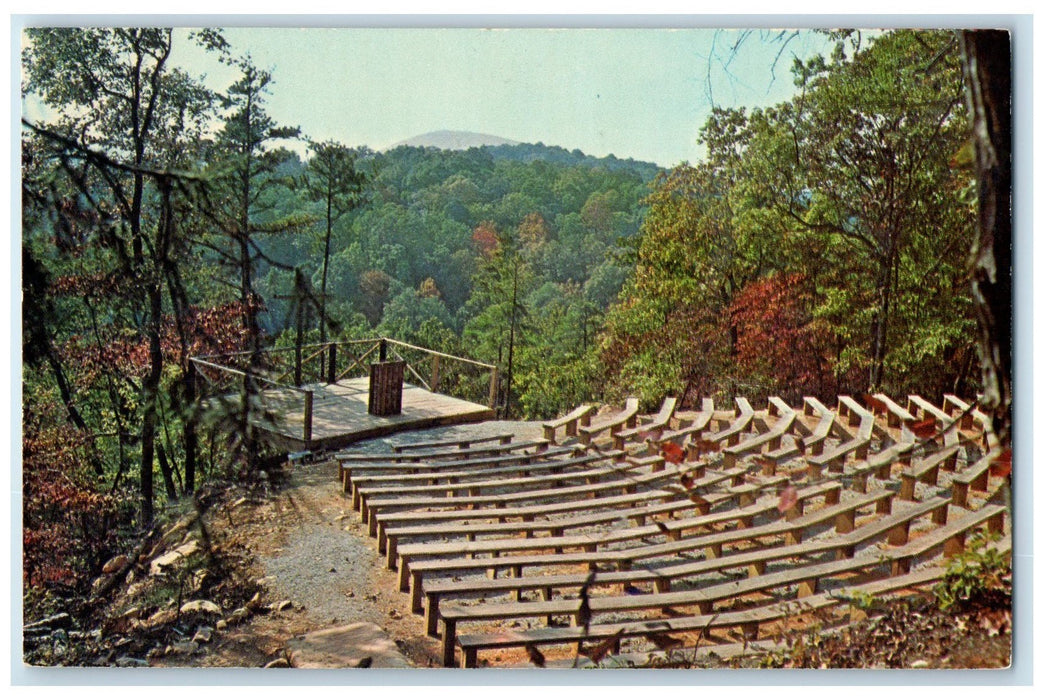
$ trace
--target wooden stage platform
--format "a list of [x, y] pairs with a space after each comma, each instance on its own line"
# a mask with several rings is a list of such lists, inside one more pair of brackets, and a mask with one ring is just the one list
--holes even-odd
[[370, 415], [368, 411], [369, 378], [343, 379], [335, 384], [313, 384], [300, 387], [313, 392], [311, 440], [303, 440], [304, 404], [301, 394], [296, 392], [264, 391], [265, 397], [279, 414], [274, 433], [288, 451], [337, 449], [358, 441], [404, 431], [487, 420], [495, 418], [495, 411], [487, 406], [428, 391], [408, 383], [404, 385], [401, 414], [383, 417]]

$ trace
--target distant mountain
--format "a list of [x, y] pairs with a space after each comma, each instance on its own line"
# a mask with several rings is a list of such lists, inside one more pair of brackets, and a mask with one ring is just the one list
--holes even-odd
[[612, 171], [633, 171], [639, 173], [645, 181], [652, 180], [662, 169], [655, 163], [627, 158], [622, 160], [611, 154], [605, 157], [590, 156], [577, 149], [570, 150], [557, 146], [549, 146], [539, 142], [535, 144], [519, 142], [492, 135], [463, 131], [440, 130], [412, 137], [386, 148], [385, 153], [401, 147], [430, 148], [452, 151], [463, 151], [472, 148], [480, 148], [488, 153], [495, 159], [506, 159], [525, 163], [541, 161], [570, 166], [600, 167]]
[[464, 131], [439, 130], [415, 136], [390, 146], [387, 151], [401, 146], [430, 147], [446, 150], [466, 150], [473, 147], [511, 145], [515, 145], [519, 142], [497, 136]]

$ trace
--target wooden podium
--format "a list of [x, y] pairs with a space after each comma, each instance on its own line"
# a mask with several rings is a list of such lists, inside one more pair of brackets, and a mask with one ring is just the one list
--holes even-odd
[[401, 360], [389, 361], [375, 362], [370, 365], [370, 373], [368, 411], [370, 415], [381, 416], [401, 415], [405, 362]]

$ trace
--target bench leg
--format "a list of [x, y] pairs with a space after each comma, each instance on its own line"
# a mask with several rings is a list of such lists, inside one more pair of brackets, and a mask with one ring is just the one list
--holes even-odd
[[968, 498], [968, 484], [960, 482], [954, 482], [952, 486], [952, 495], [951, 500], [954, 505], [963, 508], [967, 508]]
[[444, 620], [443, 621], [442, 646], [442, 662], [445, 667], [453, 667], [455, 654], [456, 620]]
[[835, 531], [839, 534], [845, 534], [851, 532], [855, 527], [855, 512], [852, 511], [837, 514], [835, 521]]
[[751, 564], [748, 568], [748, 576], [750, 577], [759, 576], [764, 574], [766, 570], [766, 562], [756, 562]]
[[410, 580], [409, 561], [407, 557], [403, 556], [399, 566], [399, 589], [402, 593], [408, 591], [410, 587]]
[[909, 539], [910, 522], [906, 522], [895, 526], [889, 531], [888, 538], [888, 544], [895, 546], [904, 545], [908, 543]]
[[425, 613], [426, 629], [427, 635], [431, 637], [438, 637], [438, 617], [439, 598], [437, 594], [427, 594], [427, 605]]
[[386, 554], [386, 562], [388, 570], [396, 570], [397, 566], [397, 537], [388, 538], [385, 546]]
[[423, 599], [422, 576], [420, 572], [416, 572], [412, 575], [411, 596], [411, 611], [418, 614], [423, 613]]
[[800, 583], [798, 590], [798, 598], [809, 597], [816, 594], [818, 589], [818, 578], [814, 578]]
[[914, 499], [916, 480], [912, 474], [903, 473], [900, 478], [902, 479], [899, 496], [901, 500], [910, 501], [914, 501]]
[[478, 664], [477, 661], [477, 649], [473, 648], [464, 649], [462, 660], [462, 668], [476, 668]]

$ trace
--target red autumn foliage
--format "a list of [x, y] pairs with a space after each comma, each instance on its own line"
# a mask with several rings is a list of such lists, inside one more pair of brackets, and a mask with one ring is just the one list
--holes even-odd
[[85, 457], [86, 451], [93, 448], [89, 437], [55, 418], [59, 413], [56, 407], [37, 404], [23, 407], [22, 533], [23, 541], [23, 582], [26, 587], [59, 588], [86, 591], [103, 564], [115, 551], [120, 510], [117, 497], [99, 492]]
[[[149, 344], [147, 338], [136, 333], [112, 329], [104, 336], [100, 345], [95, 339], [78, 336], [71, 337], [62, 348], [62, 354], [80, 371], [82, 380], [89, 383], [95, 377], [110, 373], [131, 377], [142, 377], [147, 373], [149, 364]], [[242, 322], [241, 303], [233, 302], [208, 309], [192, 309], [181, 322], [188, 339], [187, 355], [217, 355], [245, 350], [248, 335]], [[174, 318], [168, 316], [164, 320], [161, 332], [161, 345], [165, 363], [181, 365], [181, 350], [178, 328]]]
[[755, 380], [768, 383], [774, 392], [798, 396], [803, 394], [830, 395], [837, 392], [831, 384], [831, 372], [826, 359], [829, 337], [827, 330], [813, 319], [808, 311], [811, 300], [811, 291], [805, 277], [799, 274], [780, 274], [750, 282], [735, 297], [729, 309], [729, 316], [736, 333], [736, 359], [739, 369]]
[[472, 241], [477, 253], [482, 257], [486, 259], [491, 259], [499, 246], [499, 238], [496, 230], [494, 224], [487, 222], [482, 222], [473, 230]]

